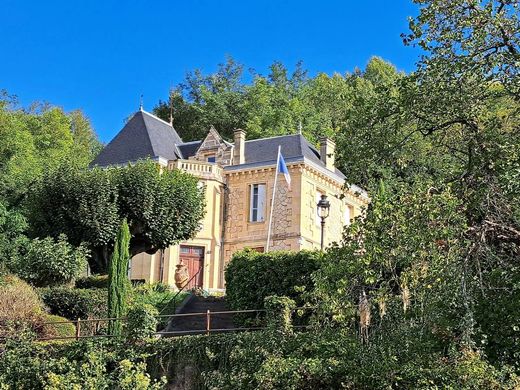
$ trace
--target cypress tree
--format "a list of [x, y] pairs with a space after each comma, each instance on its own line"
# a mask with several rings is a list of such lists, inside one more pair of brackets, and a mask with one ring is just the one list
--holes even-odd
[[[114, 250], [109, 265], [108, 317], [113, 318], [119, 318], [125, 316], [127, 310], [126, 303], [129, 286], [128, 273], [128, 269], [130, 258], [129, 248], [130, 240], [130, 231], [125, 218], [122, 223], [115, 241]], [[120, 336], [122, 332], [122, 325], [121, 321], [109, 321], [109, 325], [108, 330], [110, 335]]]

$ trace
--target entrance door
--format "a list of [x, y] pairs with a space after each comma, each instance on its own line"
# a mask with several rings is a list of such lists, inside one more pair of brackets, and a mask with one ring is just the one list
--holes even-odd
[[203, 277], [204, 255], [204, 247], [192, 246], [181, 245], [180, 250], [180, 262], [187, 266], [188, 271], [190, 280], [198, 271], [197, 276], [191, 280], [187, 286], [187, 290], [196, 287], [203, 287]]

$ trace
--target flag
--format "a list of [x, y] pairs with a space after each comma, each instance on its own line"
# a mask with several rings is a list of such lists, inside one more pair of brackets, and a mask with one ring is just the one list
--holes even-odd
[[291, 178], [289, 172], [282, 154], [280, 153], [279, 152], [278, 156], [277, 173], [282, 173], [284, 176], [288, 185], [290, 186], [291, 182]]

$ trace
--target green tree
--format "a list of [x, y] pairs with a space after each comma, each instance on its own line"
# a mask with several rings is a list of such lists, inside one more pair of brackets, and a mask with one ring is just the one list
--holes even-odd
[[8, 209], [4, 203], [0, 200], [0, 273], [7, 270], [12, 264], [17, 262], [19, 259], [20, 250], [25, 247], [27, 240], [24, 234], [28, 226], [27, 222], [23, 215], [19, 212]]
[[[325, 306], [324, 320], [333, 319], [333, 324], [345, 319], [361, 328], [361, 305], [367, 295], [370, 309], [377, 317], [370, 322], [371, 340], [404, 337], [405, 341], [417, 340], [423, 348], [464, 348], [484, 351], [494, 364], [517, 364], [519, 353], [519, 318], [509, 314], [519, 312], [517, 255], [520, 235], [518, 176], [518, 159], [520, 146], [517, 84], [518, 22], [518, 2], [484, 1], [418, 1], [421, 6], [420, 15], [411, 23], [412, 33], [405, 37], [406, 42], [419, 45], [428, 52], [419, 62], [417, 71], [410, 75], [395, 75], [376, 63], [370, 70], [352, 75], [353, 97], [345, 129], [338, 135], [339, 163], [349, 182], [363, 185], [373, 196], [364, 224], [355, 224], [347, 234], [343, 247], [334, 249], [326, 265], [317, 277], [318, 290]], [[497, 325], [505, 332], [496, 332]]]
[[88, 255], [88, 249], [82, 245], [76, 248], [69, 244], [65, 235], [60, 235], [56, 241], [50, 237], [42, 239], [37, 238], [32, 240], [27, 239], [23, 241], [23, 245], [19, 245], [18, 251], [15, 255], [15, 261], [10, 261], [10, 270], [26, 281], [35, 286], [40, 287], [47, 287], [67, 284], [71, 284], [81, 273], [86, 271]]
[[100, 144], [88, 121], [80, 111], [74, 111], [68, 115], [60, 108], [51, 106], [47, 104], [34, 104], [27, 108], [20, 108], [15, 97], [10, 95], [5, 91], [0, 91], [0, 179], [3, 184], [0, 190], [0, 199], [4, 199], [10, 206], [19, 208], [23, 206], [23, 202], [33, 185], [42, 177], [43, 173], [56, 168], [61, 162], [70, 160], [86, 165], [92, 160], [99, 151]]
[[[130, 231], [125, 218], [121, 225], [115, 241], [114, 248], [108, 269], [109, 274], [108, 315], [109, 318], [120, 318], [126, 315], [127, 311], [127, 303], [129, 286], [130, 282], [128, 278], [128, 273], [130, 257], [129, 249], [130, 241]], [[121, 336], [122, 332], [122, 322], [118, 320], [109, 321], [109, 335]]]
[[91, 267], [94, 272], [105, 272], [112, 252], [115, 238], [122, 220], [127, 219], [131, 234], [130, 247], [131, 256], [144, 252], [151, 253], [192, 237], [196, 232], [204, 212], [204, 194], [195, 177], [177, 170], [171, 171], [163, 170], [155, 163], [148, 160], [124, 167], [86, 169], [72, 165], [64, 165], [57, 169], [46, 174], [33, 193], [30, 202], [30, 221], [33, 235], [57, 237], [64, 232], [73, 245], [79, 245], [84, 241], [92, 251]]
[[[156, 114], [165, 120], [169, 120], [172, 113], [174, 126], [185, 140], [203, 139], [212, 124], [224, 137], [232, 140], [234, 128], [242, 128], [246, 130], [250, 139], [296, 133], [301, 125], [303, 133], [314, 143], [323, 135], [333, 136], [344, 127], [349, 113], [351, 94], [350, 75], [335, 74], [331, 76], [322, 73], [313, 78], [309, 77], [301, 62], [297, 63], [291, 73], [283, 63], [275, 62], [270, 66], [267, 74], [263, 75], [251, 70], [251, 82], [245, 82], [243, 66], [228, 57], [226, 64], [220, 64], [216, 72], [205, 76], [200, 70], [187, 74], [185, 81], [172, 90], [167, 102], [160, 102], [154, 110]], [[372, 82], [377, 83], [393, 76], [394, 68], [386, 63], [386, 73]], [[385, 64], [383, 60], [377, 58], [370, 61], [367, 74], [373, 74], [370, 67], [373, 62]]]

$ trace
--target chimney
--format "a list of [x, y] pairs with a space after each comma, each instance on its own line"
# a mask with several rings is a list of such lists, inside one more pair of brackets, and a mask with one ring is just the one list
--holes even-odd
[[320, 138], [320, 155], [321, 161], [325, 164], [327, 169], [334, 171], [335, 167], [334, 163], [335, 161], [335, 143], [330, 139], [326, 137]]
[[234, 142], [233, 165], [245, 164], [245, 142], [246, 134], [244, 130], [240, 129], [234, 129]]

